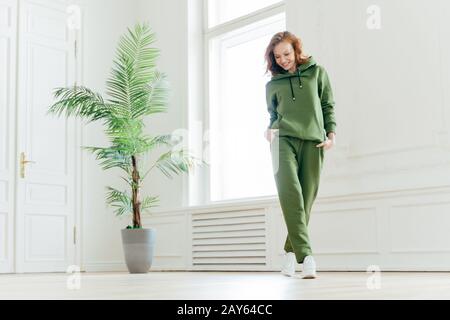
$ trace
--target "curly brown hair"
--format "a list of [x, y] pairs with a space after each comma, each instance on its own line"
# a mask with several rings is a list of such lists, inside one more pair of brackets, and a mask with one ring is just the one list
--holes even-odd
[[265, 55], [265, 60], [267, 64], [266, 73], [270, 71], [273, 76], [280, 73], [284, 71], [277, 63], [274, 54], [274, 50], [275, 46], [284, 41], [289, 42], [292, 46], [294, 50], [295, 54], [295, 58], [297, 66], [304, 63], [308, 61], [309, 57], [304, 53], [303, 49], [303, 45], [301, 39], [288, 31], [276, 33], [272, 38], [266, 50]]

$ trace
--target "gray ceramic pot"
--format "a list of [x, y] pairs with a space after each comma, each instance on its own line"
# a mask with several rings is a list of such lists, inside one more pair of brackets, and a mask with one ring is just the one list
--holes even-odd
[[130, 273], [147, 273], [151, 266], [153, 257], [156, 234], [156, 230], [151, 228], [149, 229], [125, 229], [121, 230], [124, 253], [127, 267]]

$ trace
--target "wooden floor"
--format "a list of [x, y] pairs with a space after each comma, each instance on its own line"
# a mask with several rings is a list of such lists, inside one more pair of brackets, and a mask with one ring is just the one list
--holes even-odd
[[[450, 299], [450, 273], [440, 272], [383, 272], [379, 276], [360, 272], [320, 272], [317, 279], [309, 280], [286, 277], [277, 272], [151, 272], [147, 274], [110, 273], [81, 273], [79, 280], [66, 274], [16, 274], [0, 275], [0, 299], [148, 299], [157, 300], [190, 299], [199, 300], [210, 299], [214, 300], [273, 299], [277, 300], [306, 299]], [[76, 289], [68, 289], [68, 283], [70, 287]]]

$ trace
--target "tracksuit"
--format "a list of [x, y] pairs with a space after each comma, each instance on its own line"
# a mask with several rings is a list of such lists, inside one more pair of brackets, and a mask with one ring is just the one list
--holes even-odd
[[286, 252], [294, 252], [298, 263], [302, 263], [306, 255], [312, 255], [312, 251], [307, 227], [309, 223], [311, 209], [318, 192], [321, 172], [324, 160], [324, 148], [315, 146], [327, 139], [327, 134], [331, 132], [336, 133], [336, 122], [334, 108], [335, 104], [329, 78], [327, 73], [323, 66], [317, 64], [311, 55], [307, 62], [299, 65], [294, 73], [284, 71], [273, 76], [266, 86], [267, 109], [270, 115], [269, 129], [276, 129], [275, 136], [270, 145], [274, 175], [280, 204], [288, 232], [284, 248]]

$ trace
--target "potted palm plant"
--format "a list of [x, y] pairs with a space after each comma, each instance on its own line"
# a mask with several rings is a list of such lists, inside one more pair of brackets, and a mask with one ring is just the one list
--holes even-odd
[[[168, 177], [172, 178], [174, 174], [188, 173], [196, 165], [195, 160], [186, 150], [174, 147], [180, 142], [172, 135], [149, 136], [144, 131], [144, 117], [166, 111], [168, 88], [165, 75], [157, 71], [155, 62], [159, 54], [159, 50], [149, 46], [155, 41], [155, 35], [146, 24], [138, 24], [120, 38], [111, 74], [107, 82], [108, 99], [84, 86], [77, 86], [55, 89], [54, 96], [56, 100], [49, 110], [51, 114], [80, 117], [90, 122], [99, 121], [103, 124], [111, 145], [107, 147], [84, 147], [95, 155], [103, 170], [118, 168], [124, 172], [122, 178], [126, 181], [128, 190], [124, 191], [108, 186], [107, 203], [113, 207], [117, 216], [132, 214], [132, 224], [121, 231], [126, 264], [130, 273], [146, 273], [151, 268], [156, 231], [152, 228], [146, 229], [142, 226], [141, 214], [158, 205], [158, 197], [148, 196], [142, 198], [141, 191], [142, 183], [152, 169], [157, 168]], [[146, 156], [155, 148], [165, 146], [170, 150], [163, 152], [152, 165], [145, 163]]]

